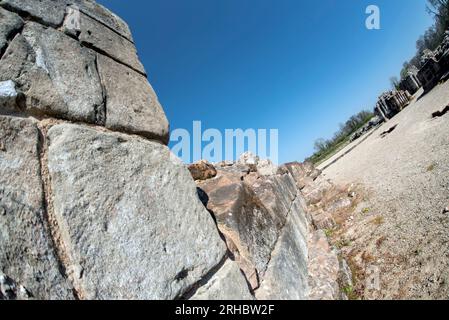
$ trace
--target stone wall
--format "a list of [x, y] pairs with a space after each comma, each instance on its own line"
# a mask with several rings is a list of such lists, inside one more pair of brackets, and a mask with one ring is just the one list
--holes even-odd
[[339, 291], [332, 274], [319, 272], [321, 252], [333, 262], [333, 256], [326, 239], [311, 236], [315, 231], [302, 190], [311, 184], [320, 173], [309, 165], [291, 164], [279, 168], [247, 153], [236, 163], [221, 163], [215, 167], [203, 161], [190, 167], [195, 183], [188, 168], [167, 149], [169, 126], [165, 114], [139, 60], [130, 30], [124, 21], [92, 0], [0, 0], [0, 299], [279, 299], [336, 298], [337, 295], [321, 295], [313, 288], [324, 283]]
[[[121, 19], [95, 2], [86, 0], [0, 0], [0, 298], [73, 299], [177, 299], [200, 287], [199, 295], [207, 291], [210, 297], [245, 299], [252, 298], [245, 279], [236, 264], [228, 257], [226, 245], [220, 237], [213, 219], [198, 198], [195, 184], [184, 164], [170, 153], [166, 145], [169, 131], [167, 119], [155, 93], [146, 78], [146, 73], [138, 58], [129, 28]], [[223, 277], [233, 280], [217, 290], [214, 279]]]
[[309, 231], [309, 221], [302, 195], [297, 187], [294, 179], [288, 171], [281, 171], [269, 161], [259, 159], [254, 155], [246, 153], [236, 163], [224, 162], [214, 166], [203, 161], [189, 167], [196, 180], [200, 197], [207, 208], [214, 216], [220, 231], [234, 260], [238, 263], [250, 286], [251, 291], [257, 299], [306, 299], [309, 290], [307, 261], [308, 261], [307, 239]]

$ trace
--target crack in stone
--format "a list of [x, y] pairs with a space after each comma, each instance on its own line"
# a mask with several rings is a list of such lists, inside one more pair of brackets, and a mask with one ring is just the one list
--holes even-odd
[[2, 48], [0, 48], [0, 59], [2, 58], [4, 54], [7, 50], [12, 40], [18, 35], [22, 34], [25, 24], [24, 22], [19, 28], [12, 30], [11, 31], [6, 37], [7, 42], [5, 46]]
[[193, 284], [181, 294], [173, 300], [188, 300], [192, 298], [197, 292], [201, 287], [205, 286], [212, 277], [219, 272], [229, 258], [227, 253], [226, 253], [218, 264], [210, 270], [199, 280]]
[[38, 125], [39, 135], [39, 151], [40, 173], [42, 181], [43, 193], [44, 218], [46, 223], [46, 227], [51, 239], [59, 269], [63, 277], [69, 281], [72, 287], [72, 292], [76, 300], [80, 300], [83, 299], [84, 295], [81, 288], [77, 287], [72, 274], [69, 272], [68, 261], [70, 261], [69, 255], [67, 251], [67, 247], [63, 240], [62, 236], [60, 232], [60, 227], [54, 213], [53, 202], [53, 196], [51, 186], [51, 179], [48, 170], [48, 151], [47, 138], [48, 124], [40, 122]]
[[[94, 44], [83, 41], [79, 41], [80, 45], [83, 47], [87, 48], [96, 52], [111, 59], [120, 64], [127, 67], [128, 68], [147, 78], [147, 74], [143, 72], [142, 72], [126, 63], [110, 55], [110, 54], [103, 50], [95, 46]], [[79, 40], [74, 37], [71, 37], [77, 40]]]
[[106, 125], [107, 115], [107, 93], [106, 88], [100, 75], [100, 73], [98, 63], [98, 54], [96, 54], [95, 57], [95, 68], [97, 72], [100, 81], [100, 85], [102, 92], [102, 103], [99, 105], [97, 105], [93, 108], [95, 108], [95, 123], [98, 125], [104, 126]]
[[[292, 213], [293, 207], [296, 200], [298, 199], [299, 195], [299, 191], [298, 191], [295, 196], [291, 203], [290, 207], [286, 216], [286, 218], [280, 230], [279, 235], [273, 246], [273, 248], [270, 254], [270, 257], [266, 264], [265, 271], [267, 270], [270, 263], [273, 257], [273, 253], [275, 250], [279, 241], [282, 236], [284, 232], [284, 230]], [[263, 280], [262, 278], [261, 283]]]
[[[125, 66], [138, 73], [146, 78], [147, 74], [114, 57], [113, 57], [103, 50], [97, 47], [93, 44], [81, 41], [76, 36], [60, 31], [64, 23], [67, 14], [66, 12], [62, 23], [58, 25], [47, 23], [41, 19], [37, 17], [30, 15], [22, 10], [18, 10], [6, 4], [0, 4], [4, 9], [17, 14], [25, 21], [30, 21], [35, 22], [45, 27], [50, 27], [78, 41], [82, 46], [90, 49], [111, 59], [120, 64]], [[96, 22], [104, 26], [113, 31], [121, 37], [129, 42], [133, 45], [135, 44], [108, 26], [87, 14], [80, 9], [82, 13], [91, 18]], [[1, 58], [2, 53], [0, 57]]]
[[42, 19], [38, 17], [32, 15], [23, 10], [16, 8], [12, 6], [7, 3], [0, 3], [0, 7], [8, 11], [15, 13], [21, 17], [24, 21], [32, 21], [40, 24], [46, 27], [50, 27], [57, 28], [61, 26], [62, 25], [50, 24], [52, 23], [47, 23]]
[[122, 38], [129, 42], [130, 44], [135, 45], [134, 42], [124, 36], [116, 30], [99, 20], [93, 16], [85, 10], [81, 9], [83, 8], [78, 8], [80, 11], [81, 12], [96, 22], [102, 25], [112, 31], [118, 35]]

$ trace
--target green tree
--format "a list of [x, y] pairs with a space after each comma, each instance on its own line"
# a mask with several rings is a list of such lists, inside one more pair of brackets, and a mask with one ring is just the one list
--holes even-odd
[[399, 90], [399, 86], [400, 82], [398, 78], [395, 76], [394, 76], [390, 78], [390, 81], [392, 89]]
[[421, 67], [421, 58], [425, 50], [435, 50], [440, 44], [445, 37], [445, 33], [449, 28], [449, 0], [426, 0], [428, 1], [426, 6], [427, 12], [434, 17], [434, 25], [429, 28], [416, 42], [416, 54], [409, 62], [405, 62], [400, 74], [401, 79], [405, 78], [407, 75], [408, 66], [415, 66], [419, 68]]

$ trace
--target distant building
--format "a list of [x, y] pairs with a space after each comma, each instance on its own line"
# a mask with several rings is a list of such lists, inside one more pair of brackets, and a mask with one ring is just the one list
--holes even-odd
[[418, 73], [418, 78], [420, 82], [423, 86], [425, 92], [429, 91], [436, 85], [437, 85], [441, 76], [440, 71], [440, 66], [438, 60], [434, 57], [428, 57]]
[[425, 92], [430, 91], [440, 81], [447, 80], [449, 77], [449, 31], [447, 31], [444, 39], [440, 45], [435, 51], [425, 52], [422, 59], [423, 65], [419, 71], [417, 76], [423, 87]]
[[410, 100], [410, 95], [406, 91], [400, 90], [395, 90], [393, 91], [389, 91], [385, 92], [379, 97], [378, 101], [374, 110], [375, 115], [385, 120], [386, 121], [401, 111], [409, 104]]
[[401, 90], [406, 91], [407, 91], [412, 95], [413, 95], [420, 89], [421, 85], [421, 84], [416, 74], [409, 72], [406, 78], [405, 78], [401, 81], [400, 86]]

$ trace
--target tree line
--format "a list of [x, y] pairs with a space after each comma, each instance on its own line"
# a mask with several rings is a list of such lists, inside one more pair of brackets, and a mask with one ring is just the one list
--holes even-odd
[[[400, 74], [401, 79], [404, 79], [411, 68], [415, 68], [420, 69], [422, 66], [421, 58], [428, 50], [433, 51], [441, 44], [445, 36], [445, 32], [449, 30], [449, 0], [428, 0], [426, 8], [428, 13], [434, 17], [434, 24], [417, 40], [416, 45], [417, 50], [415, 56], [411, 59], [403, 64], [403, 67]], [[399, 83], [392, 81], [392, 86]]]
[[309, 161], [313, 163], [318, 163], [337, 150], [341, 146], [349, 141], [351, 135], [364, 126], [368, 122], [373, 118], [374, 114], [368, 110], [364, 110], [350, 117], [344, 124], [340, 123], [338, 131], [334, 133], [333, 137], [329, 139], [324, 139], [322, 138], [315, 141], [314, 145], [315, 153], [305, 161]]

